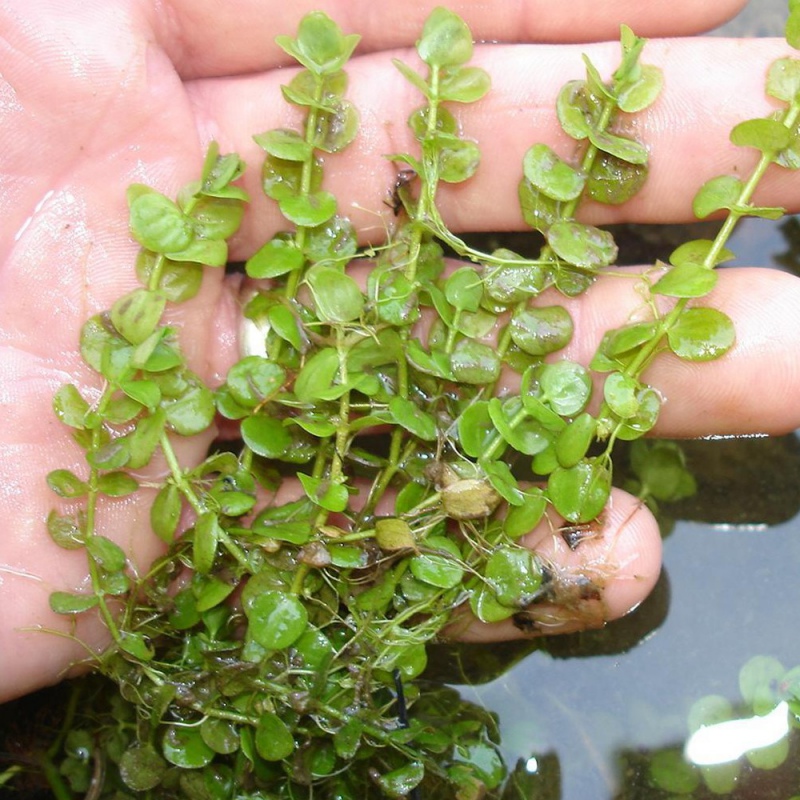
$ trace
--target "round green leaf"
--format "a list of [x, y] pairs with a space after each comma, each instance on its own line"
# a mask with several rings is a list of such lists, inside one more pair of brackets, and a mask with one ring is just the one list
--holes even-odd
[[604, 398], [613, 412], [623, 419], [634, 416], [639, 408], [638, 391], [642, 388], [640, 383], [635, 379], [619, 372], [612, 372], [606, 378], [604, 385]]
[[439, 82], [439, 96], [440, 100], [468, 103], [477, 101], [489, 91], [491, 83], [490, 77], [486, 71], [478, 67], [463, 67], [445, 72]]
[[503, 521], [503, 529], [508, 537], [515, 540], [532, 531], [541, 520], [546, 509], [547, 501], [541, 490], [535, 489], [523, 493], [521, 504], [510, 507]]
[[152, 746], [137, 744], [129, 747], [122, 755], [119, 762], [119, 768], [120, 776], [127, 787], [137, 792], [146, 792], [154, 788], [160, 783], [167, 771], [168, 765]]
[[98, 535], [88, 536], [86, 542], [86, 546], [89, 553], [98, 565], [108, 572], [114, 572], [119, 571], [125, 568], [127, 561], [125, 553], [120, 546], [109, 539]]
[[344, 484], [312, 476], [302, 473], [298, 473], [298, 477], [309, 499], [323, 508], [333, 513], [338, 513], [346, 510], [349, 499], [349, 492]]
[[222, 534], [222, 530], [216, 513], [212, 512], [205, 512], [198, 517], [194, 526], [193, 547], [193, 566], [196, 571], [202, 574], [209, 573], [213, 566], [218, 543]]
[[[588, 402], [592, 391], [592, 382], [590, 374], [586, 368], [576, 362], [564, 360], [558, 362], [546, 364], [536, 370], [536, 377], [541, 399], [549, 405], [551, 409], [561, 416], [568, 417], [574, 416], [582, 411]], [[527, 399], [523, 396], [523, 402]]]
[[589, 135], [590, 142], [601, 151], [613, 156], [620, 160], [631, 164], [642, 165], [647, 163], [648, 155], [646, 148], [637, 141], [624, 137], [612, 134], [606, 131], [592, 130]]
[[486, 564], [484, 575], [500, 603], [507, 606], [522, 608], [532, 603], [540, 589], [542, 581], [542, 572], [529, 549], [521, 547], [502, 546], [491, 554]]
[[77, 387], [72, 384], [65, 384], [58, 389], [53, 401], [53, 407], [57, 416], [64, 424], [77, 429], [85, 429], [85, 416], [89, 409], [88, 403], [81, 395]]
[[601, 104], [589, 91], [585, 81], [579, 80], [573, 80], [564, 85], [559, 93], [556, 104], [556, 108], [560, 124], [566, 133], [571, 137], [577, 140], [586, 139], [595, 127], [602, 112]]
[[306, 273], [306, 281], [311, 289], [318, 316], [323, 321], [335, 324], [348, 322], [358, 319], [361, 315], [364, 304], [364, 298], [360, 288], [355, 280], [339, 269], [323, 265], [315, 265]]
[[577, 524], [593, 520], [602, 512], [609, 498], [611, 488], [610, 475], [604, 464], [596, 459], [585, 459], [570, 468], [558, 467], [548, 477], [548, 493], [557, 511], [568, 521]]
[[399, 396], [393, 396], [389, 402], [388, 408], [395, 422], [419, 438], [425, 441], [435, 441], [437, 437], [437, 429], [435, 420], [410, 400]]
[[746, 120], [738, 124], [731, 130], [730, 139], [736, 146], [751, 147], [767, 153], [783, 150], [789, 145], [792, 137], [791, 131], [779, 121], [765, 118]]
[[439, 180], [450, 183], [456, 183], [464, 181], [471, 177], [476, 171], [480, 162], [480, 151], [477, 145], [472, 141], [461, 139], [456, 136], [447, 134], [436, 134], [439, 157]]
[[200, 733], [203, 740], [214, 752], [225, 755], [238, 751], [240, 741], [238, 732], [234, 724], [225, 720], [208, 717], [200, 724]]
[[357, 134], [359, 120], [356, 108], [347, 100], [339, 98], [328, 104], [332, 109], [319, 112], [316, 119], [317, 124], [313, 134], [312, 144], [316, 148], [328, 153], [335, 153], [341, 151], [351, 143]]
[[628, 201], [642, 188], [648, 178], [648, 169], [646, 164], [638, 164], [625, 161], [611, 154], [600, 151], [594, 161], [591, 168], [586, 185], [586, 193], [595, 201], [610, 205], [619, 205]]
[[142, 246], [154, 252], [164, 254], [184, 250], [191, 242], [194, 236], [192, 222], [173, 201], [165, 196], [146, 187], [135, 185], [129, 189], [130, 228], [134, 237]]
[[173, 542], [182, 510], [182, 496], [178, 487], [172, 483], [168, 483], [159, 490], [150, 509], [150, 520], [152, 529], [161, 540], [168, 544]]
[[582, 192], [585, 182], [585, 177], [558, 157], [556, 153], [549, 147], [543, 144], [535, 144], [526, 153], [523, 160], [523, 171], [525, 176], [539, 191], [556, 200], [565, 202], [577, 198]]
[[472, 312], [477, 312], [480, 307], [481, 300], [483, 296], [483, 286], [481, 277], [475, 269], [469, 266], [465, 266], [456, 270], [446, 279], [444, 287], [444, 295], [448, 303], [458, 310]]
[[424, 548], [435, 551], [422, 553], [411, 558], [409, 565], [412, 574], [419, 580], [425, 583], [439, 588], [448, 589], [455, 587], [460, 583], [464, 575], [464, 570], [460, 563], [460, 553], [455, 543], [444, 537], [428, 537], [423, 544]]
[[324, 223], [333, 217], [336, 212], [336, 199], [332, 194], [326, 191], [320, 191], [307, 195], [285, 197], [278, 202], [282, 214], [291, 222], [299, 226], [315, 227]]
[[279, 234], [262, 246], [246, 263], [245, 267], [247, 274], [251, 277], [260, 279], [277, 277], [300, 269], [305, 261], [303, 253], [297, 246], [293, 238], [284, 237]]
[[683, 298], [698, 297], [708, 294], [715, 287], [718, 277], [718, 273], [702, 265], [689, 262], [685, 262], [678, 266], [672, 268], [660, 278], [652, 288], [652, 293], [673, 297]]
[[357, 251], [357, 235], [352, 222], [347, 218], [337, 214], [321, 225], [308, 230], [305, 241], [304, 251], [309, 260], [313, 262], [320, 262], [324, 260], [346, 261], [353, 257]]
[[300, 63], [316, 75], [321, 76], [335, 73], [344, 66], [361, 38], [355, 34], [344, 35], [338, 25], [322, 11], [312, 11], [304, 16], [299, 25], [296, 39], [282, 35], [275, 38], [277, 44]]
[[792, 103], [800, 92], [800, 60], [793, 58], [781, 58], [773, 62], [769, 67], [766, 90], [771, 96], [788, 103]]
[[737, 204], [744, 188], [742, 181], [732, 176], [718, 176], [707, 181], [698, 191], [693, 200], [693, 211], [696, 217], [703, 218], [719, 210], [729, 208]]
[[636, 113], [648, 107], [655, 101], [663, 86], [663, 75], [660, 69], [651, 65], [639, 65], [637, 78], [621, 82], [616, 88], [617, 102], [621, 110], [630, 113]]
[[215, 411], [214, 395], [205, 385], [197, 384], [180, 397], [172, 401], [164, 403], [167, 424], [178, 434], [188, 436], [200, 433], [206, 430], [214, 421]]
[[58, 495], [65, 498], [78, 498], [84, 496], [88, 490], [88, 485], [70, 471], [65, 469], [58, 469], [50, 472], [47, 476], [47, 482], [49, 487]]
[[181, 727], [174, 725], [169, 725], [163, 739], [163, 753], [165, 758], [174, 765], [186, 769], [194, 769], [204, 767], [214, 759], [214, 752], [202, 739], [200, 730], [196, 727]]
[[500, 360], [495, 350], [488, 345], [469, 339], [459, 341], [450, 357], [450, 365], [454, 378], [460, 382], [478, 385], [492, 383], [499, 377], [501, 365]]
[[246, 611], [248, 618], [248, 635], [259, 644], [268, 650], [279, 650], [290, 646], [305, 632], [308, 622], [307, 612], [303, 604], [296, 596], [277, 591], [266, 591], [253, 599]]
[[541, 306], [532, 308], [523, 308], [513, 315], [510, 325], [511, 338], [519, 348], [534, 356], [542, 356], [557, 351], [569, 343], [573, 333], [573, 323], [571, 315], [563, 306]]
[[241, 434], [245, 443], [253, 452], [266, 458], [279, 458], [285, 454], [291, 443], [291, 435], [279, 419], [261, 414], [244, 418], [241, 424]]
[[231, 395], [238, 404], [246, 408], [252, 408], [269, 399], [282, 388], [286, 375], [284, 369], [268, 359], [260, 356], [255, 355], [245, 357], [239, 361], [230, 369], [227, 379], [227, 385]]
[[617, 247], [611, 234], [596, 227], [575, 222], [559, 221], [552, 224], [547, 232], [547, 241], [557, 255], [569, 264], [584, 268], [597, 269], [611, 265], [617, 258]]
[[708, 361], [718, 358], [728, 351], [735, 341], [735, 332], [733, 323], [727, 315], [715, 309], [707, 308], [691, 308], [684, 311], [667, 334], [670, 347], [675, 354], [684, 359], [692, 361]]
[[439, 5], [432, 11], [425, 22], [421, 36], [417, 43], [417, 50], [420, 57], [428, 66], [449, 67], [464, 64], [472, 58], [473, 42], [471, 33], [465, 22], [455, 13]]
[[149, 337], [159, 323], [166, 304], [166, 299], [161, 292], [154, 292], [144, 289], [137, 289], [117, 300], [111, 308], [110, 317], [115, 328], [125, 339], [133, 344], [139, 344]]

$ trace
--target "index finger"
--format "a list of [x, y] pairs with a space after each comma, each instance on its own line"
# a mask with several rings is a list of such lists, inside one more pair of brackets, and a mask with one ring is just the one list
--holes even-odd
[[[338, 21], [346, 32], [361, 34], [360, 53], [412, 45], [418, 37], [421, 26], [432, 9], [439, 4], [436, 0], [403, 4], [378, 0], [363, 4], [349, 0], [300, 0], [290, 3], [273, 0], [242, 0], [234, 4], [221, 4], [212, 0], [172, 0], [166, 15], [161, 3], [152, 3], [148, 10], [149, 21], [160, 43], [184, 77], [234, 75], [262, 70], [291, 63], [286, 55], [274, 42], [275, 34], [291, 34], [304, 14], [319, 9]], [[466, 20], [478, 42], [585, 42], [616, 38], [621, 23], [627, 24], [642, 36], [685, 36], [708, 30], [736, 14], [747, 0], [720, 0], [712, 4], [693, 0], [674, 0], [669, 4], [643, 3], [638, 0], [573, 0], [568, 3], [554, 3], [550, 0], [520, 0], [514, 3], [479, 0], [456, 0], [447, 6]]]

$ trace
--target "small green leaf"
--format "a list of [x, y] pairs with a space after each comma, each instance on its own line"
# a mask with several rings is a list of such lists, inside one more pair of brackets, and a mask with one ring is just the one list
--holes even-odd
[[255, 355], [245, 357], [236, 363], [230, 370], [227, 377], [227, 386], [233, 399], [242, 407], [251, 409], [270, 399], [282, 388], [286, 378], [285, 370], [270, 360], [260, 356]]
[[425, 441], [436, 441], [438, 433], [435, 420], [412, 401], [399, 396], [394, 396], [389, 400], [388, 408], [395, 422], [419, 438]]
[[651, 65], [641, 65], [638, 71], [638, 76], [620, 82], [616, 87], [617, 102], [621, 110], [630, 113], [636, 113], [650, 106], [657, 98], [663, 86], [664, 80], [660, 69]]
[[130, 475], [124, 472], [115, 471], [103, 474], [98, 477], [98, 491], [110, 497], [123, 497], [131, 494], [136, 491], [139, 487], [138, 481]]
[[155, 414], [141, 418], [137, 423], [136, 427], [126, 438], [129, 456], [126, 466], [130, 469], [138, 469], [148, 464], [160, 441], [166, 422], [166, 414], [160, 408]]
[[303, 17], [299, 25], [296, 39], [286, 36], [278, 36], [274, 39], [280, 47], [313, 73], [320, 76], [333, 73], [341, 69], [349, 58], [360, 40], [360, 36], [353, 34], [344, 35], [338, 25], [322, 11], [313, 11]]
[[464, 575], [464, 570], [460, 563], [460, 553], [455, 543], [445, 537], [428, 537], [422, 544], [426, 551], [430, 550], [434, 552], [424, 552], [411, 558], [409, 567], [414, 577], [427, 584], [444, 589], [451, 589], [460, 583]]
[[596, 128], [602, 111], [602, 105], [598, 98], [590, 93], [585, 81], [579, 80], [573, 80], [564, 85], [559, 93], [556, 104], [556, 108], [560, 124], [566, 133], [575, 140], [587, 139], [591, 131]]
[[696, 217], [703, 218], [719, 210], [729, 208], [737, 204], [744, 188], [742, 181], [732, 176], [719, 176], [706, 182], [697, 193], [693, 201], [693, 211]]
[[469, 61], [472, 57], [473, 47], [472, 35], [466, 23], [455, 13], [442, 7], [437, 7], [430, 14], [424, 24], [421, 37], [417, 42], [417, 50], [420, 58], [431, 67], [449, 67], [461, 65]]
[[81, 395], [77, 387], [72, 384], [65, 384], [58, 389], [53, 401], [53, 408], [58, 418], [66, 425], [80, 430], [85, 429], [85, 416], [89, 409], [88, 403]]
[[223, 533], [216, 512], [205, 512], [198, 516], [194, 526], [193, 547], [193, 566], [196, 571], [202, 574], [206, 574], [210, 572], [213, 566], [219, 540]]
[[320, 262], [324, 260], [333, 260], [345, 262], [354, 257], [357, 251], [357, 235], [352, 222], [347, 218], [337, 214], [321, 225], [307, 231], [305, 240], [304, 251], [308, 259], [313, 262]]
[[429, 97], [429, 88], [423, 77], [403, 62], [396, 58], [392, 58], [392, 62], [406, 79], [410, 83], [416, 88], [425, 96]]
[[166, 304], [166, 298], [159, 292], [152, 292], [145, 289], [137, 289], [117, 300], [111, 308], [110, 317], [115, 328], [125, 339], [133, 344], [139, 344], [149, 337], [159, 323]]
[[[543, 365], [537, 369], [534, 374], [538, 383], [540, 398], [556, 413], [565, 417], [573, 417], [584, 409], [590, 398], [592, 389], [592, 381], [589, 372], [581, 365], [575, 362], [565, 360]], [[529, 409], [533, 415], [535, 409]], [[547, 420], [541, 419], [546, 424]], [[525, 394], [522, 401], [525, 402]]]
[[322, 348], [307, 360], [295, 379], [294, 392], [298, 399], [304, 403], [312, 403], [321, 393], [330, 388], [339, 370], [339, 356], [335, 348]]
[[776, 120], [763, 118], [747, 120], [738, 124], [731, 130], [730, 139], [733, 144], [744, 147], [752, 147], [766, 153], [783, 150], [790, 144], [792, 134], [788, 128]]
[[519, 348], [534, 356], [543, 356], [561, 349], [570, 342], [573, 332], [573, 323], [571, 315], [563, 306], [541, 306], [530, 308], [524, 308], [515, 312], [510, 323], [511, 338]]
[[728, 351], [735, 341], [735, 331], [732, 320], [724, 313], [712, 308], [691, 308], [684, 311], [667, 334], [670, 347], [675, 354], [684, 359], [692, 361], [708, 361], [718, 358]]
[[164, 402], [163, 407], [165, 411], [167, 424], [177, 433], [184, 436], [191, 436], [205, 431], [214, 421], [215, 411], [214, 395], [206, 386], [198, 382], [182, 395], [174, 400]]
[[173, 725], [168, 725], [163, 740], [163, 755], [171, 764], [184, 769], [195, 769], [203, 767], [210, 763], [214, 757], [214, 752], [202, 739], [200, 729], [196, 727], [189, 727]]
[[448, 302], [455, 308], [463, 311], [474, 312], [478, 311], [483, 294], [483, 286], [481, 277], [474, 268], [466, 266], [458, 269], [447, 277], [444, 287], [444, 294]]
[[293, 196], [287, 197], [279, 201], [279, 206], [282, 214], [291, 222], [299, 226], [315, 227], [324, 223], [333, 217], [336, 212], [336, 199], [332, 194], [323, 190], [308, 195]]
[[542, 585], [542, 572], [529, 549], [520, 547], [502, 546], [493, 552], [487, 561], [484, 576], [501, 604], [517, 608], [523, 608], [533, 602]]
[[253, 599], [245, 609], [249, 621], [248, 634], [251, 638], [267, 650], [279, 650], [289, 647], [305, 632], [308, 622], [308, 614], [303, 604], [296, 596], [279, 591], [264, 591]]
[[499, 377], [501, 365], [499, 357], [495, 349], [483, 343], [468, 339], [463, 339], [457, 343], [450, 357], [450, 367], [456, 380], [464, 383], [480, 385], [493, 383]]
[[161, 194], [139, 184], [135, 184], [128, 189], [128, 198], [130, 213], [130, 229], [135, 239], [148, 250], [162, 254], [181, 251], [190, 245], [194, 236], [192, 222], [173, 201]]
[[610, 475], [604, 463], [597, 459], [585, 459], [570, 468], [558, 467], [548, 476], [548, 492], [556, 511], [571, 523], [577, 524], [593, 520], [602, 512], [609, 498], [611, 489]]
[[589, 138], [592, 144], [600, 150], [630, 164], [642, 165], [647, 163], [648, 155], [646, 148], [638, 142], [629, 138], [602, 131], [591, 130], [589, 134]]
[[439, 82], [439, 100], [466, 103], [475, 102], [484, 96], [489, 90], [491, 86], [491, 81], [487, 72], [479, 67], [463, 67], [445, 71], [444, 70]]
[[735, 254], [726, 248], [715, 249], [715, 241], [706, 239], [697, 239], [683, 243], [672, 252], [668, 261], [674, 266], [680, 266], [685, 263], [700, 264], [705, 265], [708, 258], [712, 251], [716, 252], [712, 263], [707, 266], [713, 266], [735, 258]]
[[308, 497], [316, 504], [333, 513], [343, 512], [347, 507], [349, 500], [349, 494], [346, 486], [340, 483], [335, 483], [325, 479], [313, 477], [303, 473], [298, 473], [298, 477]]
[[88, 485], [69, 470], [63, 469], [58, 469], [50, 472], [47, 476], [48, 487], [61, 497], [73, 499], [85, 496], [88, 491]]
[[559, 221], [552, 224], [547, 232], [547, 241], [557, 255], [568, 263], [583, 268], [597, 269], [611, 265], [617, 258], [617, 247], [611, 234], [596, 227], [575, 222]]
[[454, 135], [442, 134], [435, 135], [439, 159], [439, 171], [438, 176], [440, 180], [450, 183], [456, 183], [464, 181], [474, 175], [480, 163], [480, 151], [476, 143], [465, 139], [461, 139]]
[[585, 457], [590, 446], [594, 439], [597, 427], [597, 421], [591, 414], [584, 412], [574, 419], [559, 435], [555, 445], [557, 457], [560, 465], [567, 468], [575, 466]]
[[160, 784], [169, 766], [151, 745], [141, 745], [137, 743], [127, 748], [119, 760], [119, 768], [120, 776], [126, 787], [136, 792], [147, 792]]
[[793, 58], [781, 58], [773, 62], [769, 68], [766, 89], [768, 94], [787, 103], [793, 103], [800, 92], [800, 60]]
[[47, 521], [47, 529], [50, 536], [57, 545], [63, 549], [74, 550], [83, 547], [85, 543], [85, 535], [79, 523], [85, 522], [79, 517], [77, 520], [69, 516], [58, 514], [54, 509], [48, 514]]
[[327, 153], [337, 153], [344, 149], [353, 141], [357, 134], [359, 121], [358, 114], [352, 103], [344, 99], [338, 99], [328, 103], [328, 110], [320, 111], [316, 119], [317, 124], [312, 136], [312, 146]]
[[93, 594], [76, 594], [58, 591], [50, 593], [49, 600], [49, 604], [52, 611], [58, 614], [77, 614], [82, 613], [98, 606], [99, 602], [98, 596]]
[[549, 147], [543, 144], [535, 144], [526, 153], [523, 160], [523, 171], [525, 176], [535, 188], [557, 201], [567, 202], [576, 198], [580, 195], [585, 184], [586, 177], [559, 158], [557, 154]]
[[241, 435], [246, 445], [255, 453], [266, 458], [274, 458], [278, 459], [286, 453], [291, 443], [291, 436], [287, 429], [282, 423], [280, 419], [262, 414], [258, 414], [244, 419], [241, 424]]
[[489, 411], [488, 401], [478, 400], [467, 406], [458, 418], [458, 429], [460, 442], [465, 453], [471, 457], [476, 458], [483, 454], [491, 441], [494, 428]]
[[634, 416], [639, 408], [638, 392], [642, 388], [640, 383], [636, 379], [619, 372], [611, 372], [606, 378], [604, 384], [604, 398], [613, 412], [623, 419]]
[[763, 655], [757, 655], [749, 659], [742, 667], [739, 674], [739, 688], [742, 696], [747, 704], [751, 706], [756, 715], [762, 716], [772, 711], [782, 699], [778, 690], [779, 685], [786, 671], [785, 667], [774, 657]]
[[510, 507], [503, 521], [503, 529], [507, 536], [514, 540], [518, 539], [534, 530], [541, 520], [547, 507], [546, 497], [540, 489], [533, 489], [523, 492], [521, 504]]
[[350, 322], [360, 317], [364, 306], [364, 297], [356, 281], [339, 269], [323, 265], [315, 265], [306, 272], [306, 280], [312, 293], [318, 316], [323, 321], [335, 324]]
[[700, 264], [695, 264], [687, 261], [677, 267], [673, 267], [660, 278], [652, 288], [652, 293], [673, 297], [683, 298], [698, 297], [708, 294], [715, 287], [718, 277], [718, 273]]
[[172, 483], [168, 483], [159, 490], [150, 509], [150, 517], [151, 527], [158, 537], [167, 544], [171, 544], [174, 539], [182, 509], [182, 498], [179, 488]]
[[598, 202], [610, 205], [619, 205], [628, 201], [642, 188], [648, 178], [648, 167], [644, 164], [637, 164], [622, 160], [615, 156], [601, 151], [597, 155], [592, 165], [586, 185], [586, 194], [594, 200]]
[[313, 151], [311, 146], [296, 131], [289, 129], [274, 129], [253, 137], [257, 144], [265, 150], [269, 155], [282, 160], [296, 162], [302, 162], [308, 160], [312, 155]]
[[305, 261], [303, 253], [297, 246], [294, 239], [284, 237], [279, 234], [262, 246], [246, 263], [245, 268], [248, 275], [253, 278], [274, 278], [301, 269]]
[[412, 761], [406, 765], [377, 777], [377, 783], [386, 796], [392, 798], [403, 798], [408, 797], [410, 792], [421, 783], [425, 773], [424, 765], [417, 761]]

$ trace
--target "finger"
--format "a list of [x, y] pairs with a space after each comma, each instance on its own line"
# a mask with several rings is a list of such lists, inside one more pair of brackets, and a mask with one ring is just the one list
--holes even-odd
[[[800, 334], [797, 323], [800, 318], [800, 278], [775, 270], [732, 268], [720, 270], [718, 284], [711, 294], [693, 304], [721, 309], [733, 319], [737, 339], [732, 348], [718, 360], [707, 362], [689, 362], [667, 352], [658, 355], [643, 377], [660, 392], [664, 401], [655, 432], [659, 436], [678, 437], [762, 433], [777, 434], [789, 432], [800, 425], [800, 360]], [[579, 298], [567, 299], [554, 294], [555, 302], [565, 304], [575, 320], [575, 333], [570, 344], [558, 356], [589, 363], [605, 331], [648, 317], [636, 279], [622, 277], [604, 277]]]
[[[627, 123], [650, 151], [649, 177], [639, 195], [621, 206], [585, 205], [579, 215], [592, 222], [670, 222], [692, 220], [691, 200], [702, 183], [719, 174], [747, 175], [756, 162], [756, 150], [736, 147], [728, 139], [732, 126], [747, 118], [768, 115], [776, 106], [764, 93], [764, 80], [769, 63], [789, 53], [787, 45], [777, 40], [689, 40], [651, 41], [644, 50], [643, 61], [660, 66], [666, 75], [663, 93], [656, 103]], [[454, 230], [497, 230], [524, 229], [517, 193], [524, 153], [533, 143], [544, 142], [569, 161], [576, 147], [561, 130], [553, 107], [562, 84], [585, 75], [582, 53], [587, 53], [603, 75], [609, 76], [619, 61], [619, 45], [609, 43], [589, 46], [487, 46], [479, 49], [474, 62], [489, 70], [494, 89], [478, 103], [453, 107], [465, 135], [479, 143], [483, 158], [475, 176], [463, 184], [442, 187], [439, 196], [443, 216]], [[349, 148], [325, 159], [325, 186], [337, 196], [341, 212], [351, 216], [365, 238], [380, 239], [393, 218], [385, 203], [398, 169], [385, 159], [385, 153], [419, 152], [405, 123], [410, 112], [421, 105], [420, 95], [408, 85], [389, 60], [392, 55], [417, 63], [409, 52], [358, 57], [347, 67], [352, 80], [348, 96], [361, 111], [360, 134]], [[203, 137], [217, 138], [225, 149], [237, 150], [252, 167], [246, 178], [254, 206], [238, 241], [237, 254], [245, 258], [268, 236], [285, 227], [274, 204], [262, 197], [258, 167], [264, 156], [250, 136], [275, 127], [299, 127], [299, 110], [284, 103], [279, 88], [294, 74], [288, 71], [236, 79], [193, 82], [187, 87]], [[774, 167], [757, 193], [756, 202], [800, 208], [800, 195], [792, 172]]]
[[630, 612], [649, 595], [660, 575], [662, 546], [658, 526], [650, 512], [642, 503], [620, 490], [614, 490], [608, 506], [596, 525], [583, 529], [560, 530], [563, 520], [554, 516], [547, 519], [521, 540], [538, 554], [544, 565], [544, 577], [540, 596], [526, 608], [504, 622], [489, 624], [481, 623], [466, 612], [451, 625], [448, 635], [467, 641], [499, 641], [530, 635], [558, 634], [599, 627]]
[[[302, 16], [313, 10], [324, 11], [341, 25], [345, 32], [361, 34], [360, 53], [414, 44], [429, 13], [438, 4], [433, 0], [404, 5], [391, 2], [352, 3], [347, 0], [302, 1], [290, 3], [247, 0], [228, 6], [208, 0], [172, 0], [169, 14], [164, 14], [162, 5], [153, 3], [147, 16], [160, 42], [185, 77], [233, 75], [289, 64], [288, 56], [273, 43], [276, 34], [293, 35]], [[507, 2], [487, 3], [480, 0], [459, 0], [448, 7], [466, 20], [476, 40], [503, 42], [565, 42], [598, 41], [618, 37], [620, 23], [626, 23], [642, 36], [683, 36], [710, 29], [736, 14], [746, 0], [704, 3], [693, 0], [674, 0], [669, 5], [631, 0], [609, 0], [600, 4], [593, 0], [574, 0], [566, 5], [545, 0], [528, 0], [511, 5]]]

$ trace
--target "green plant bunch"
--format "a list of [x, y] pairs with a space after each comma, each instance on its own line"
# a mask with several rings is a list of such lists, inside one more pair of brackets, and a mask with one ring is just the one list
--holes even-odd
[[[416, 680], [426, 668], [426, 645], [472, 615], [485, 622], [513, 619], [521, 629], [546, 629], [559, 573], [519, 541], [552, 511], [576, 527], [601, 516], [612, 487], [614, 442], [640, 438], [655, 426], [662, 398], [642, 375], [662, 351], [693, 362], [720, 358], [734, 343], [733, 323], [701, 300], [716, 284], [715, 266], [732, 256], [724, 245], [739, 217], [783, 213], [750, 202], [768, 165], [799, 166], [800, 61], [783, 58], [770, 69], [766, 91], [787, 106], [769, 118], [742, 122], [732, 133], [733, 142], [762, 152], [750, 178], [715, 177], [694, 198], [696, 215], [728, 214], [717, 239], [691, 241], [636, 277], [644, 297], [637, 321], [606, 333], [589, 367], [558, 356], [574, 334], [573, 318], [554, 297], [577, 295], [614, 267], [617, 249], [611, 234], [576, 218], [582, 201], [623, 204], [647, 179], [648, 150], [618, 123], [654, 103], [663, 82], [659, 70], [638, 61], [645, 42], [623, 26], [620, 65], [607, 82], [587, 58], [585, 76], [566, 85], [557, 98], [558, 120], [575, 148], [565, 156], [537, 143], [524, 156], [518, 192], [524, 219], [544, 239], [539, 257], [528, 260], [506, 249], [481, 254], [449, 231], [436, 206], [439, 185], [467, 182], [480, 164], [480, 149], [458, 122], [458, 107], [480, 100], [491, 88], [488, 74], [470, 63], [473, 37], [460, 17], [441, 7], [430, 14], [416, 46], [425, 75], [398, 61], [397, 68], [420, 93], [420, 106], [408, 119], [417, 149], [388, 156], [400, 168], [392, 202], [397, 222], [384, 246], [361, 251], [355, 229], [324, 186], [324, 173], [358, 134], [358, 112], [347, 98], [346, 62], [359, 42], [319, 11], [304, 17], [295, 36], [276, 40], [302, 67], [283, 88], [284, 98], [305, 114], [302, 126], [259, 133], [254, 139], [265, 152], [261, 185], [287, 222], [245, 265], [259, 287], [244, 310], [252, 332], [246, 352], [219, 387], [206, 386], [186, 365], [164, 310], [197, 294], [204, 269], [226, 265], [227, 244], [242, 220], [247, 195], [235, 184], [245, 168], [238, 156], [210, 147], [199, 179], [173, 200], [143, 185], [129, 188], [130, 229], [142, 248], [136, 267], [141, 286], [83, 325], [80, 353], [102, 379], [102, 393], [91, 401], [72, 383], [57, 391], [54, 409], [87, 454], [84, 475], [58, 469], [48, 476], [49, 486], [77, 512], [51, 512], [47, 528], [59, 546], [86, 551], [92, 588], [84, 593], [54, 592], [50, 606], [66, 616], [100, 613], [114, 641], [93, 665], [120, 688], [106, 715], [110, 719], [102, 783], [98, 783], [87, 742], [75, 744], [67, 775], [72, 789], [104, 797], [278, 798], [450, 795], [467, 800], [501, 790], [504, 773], [492, 717]], [[149, 523], [167, 550], [144, 575], [134, 575], [121, 548], [94, 530], [97, 502], [141, 491], [153, 493]], [[185, 467], [176, 456], [175, 439], [207, 431], [219, 416], [239, 424], [242, 447], [213, 450], [199, 466]], [[656, 463], [641, 449], [637, 471], [655, 499], [688, 491], [681, 461], [662, 449]], [[159, 485], [140, 485], [133, 474], [155, 456], [164, 459], [167, 475]], [[502, 373], [516, 373], [519, 391], [496, 395]], [[371, 268], [362, 283], [348, 265], [369, 255]]]

